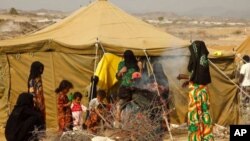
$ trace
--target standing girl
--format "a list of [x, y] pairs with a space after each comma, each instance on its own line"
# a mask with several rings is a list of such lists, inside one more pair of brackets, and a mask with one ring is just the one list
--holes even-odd
[[72, 90], [73, 86], [72, 83], [67, 80], [62, 80], [59, 85], [59, 86], [55, 91], [58, 95], [57, 104], [58, 114], [58, 118], [59, 132], [62, 132], [70, 129], [71, 128], [72, 116], [71, 109], [70, 107], [71, 103], [68, 98], [67, 95], [67, 94], [71, 88]]
[[28, 93], [31, 93], [34, 97], [34, 104], [36, 109], [41, 113], [44, 127], [45, 128], [46, 115], [45, 106], [44, 95], [43, 90], [42, 79], [41, 75], [42, 75], [44, 69], [44, 65], [40, 62], [38, 61], [36, 61], [31, 64], [30, 73], [28, 80]]

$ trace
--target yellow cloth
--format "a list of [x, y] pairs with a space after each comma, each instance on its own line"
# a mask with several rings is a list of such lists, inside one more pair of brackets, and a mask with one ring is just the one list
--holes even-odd
[[222, 51], [215, 51], [214, 54], [216, 56], [222, 56]]
[[106, 90], [112, 87], [117, 81], [116, 76], [117, 68], [119, 63], [122, 59], [122, 58], [113, 54], [109, 53], [105, 53], [102, 58], [98, 64], [95, 74], [95, 75], [99, 77], [98, 88]]

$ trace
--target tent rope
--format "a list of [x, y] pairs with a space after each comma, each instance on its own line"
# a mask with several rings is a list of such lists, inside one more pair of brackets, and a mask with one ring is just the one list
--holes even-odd
[[29, 55], [32, 57], [34, 57], [34, 52], [29, 52]]
[[[163, 118], [165, 121], [169, 132], [170, 138], [171, 141], [173, 141], [173, 137], [171, 131], [171, 129], [169, 125], [168, 119], [166, 115], [166, 112], [163, 105], [161, 105], [161, 107], [163, 111]], [[155, 82], [157, 82], [156, 79], [155, 75], [153, 71], [152, 66], [151, 64], [147, 53], [146, 50], [143, 50], [149, 64], [149, 67], [151, 71]], [[156, 88], [158, 96], [160, 97], [160, 94], [158, 86], [157, 89]]]
[[219, 72], [231, 82], [239, 89], [240, 89], [240, 91], [248, 97], [250, 98], [250, 96], [241, 88], [243, 87], [241, 87], [237, 84], [230, 78], [219, 68], [216, 66], [218, 65], [216, 65], [209, 59], [208, 59], [210, 64], [212, 64]]
[[15, 56], [15, 57], [18, 61], [21, 57], [21, 54], [19, 53], [18, 52]]
[[104, 54], [105, 53], [106, 53], [103, 46], [100, 42], [98, 42]]

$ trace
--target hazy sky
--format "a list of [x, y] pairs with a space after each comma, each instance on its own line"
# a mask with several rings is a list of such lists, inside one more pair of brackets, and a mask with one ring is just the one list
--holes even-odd
[[[250, 0], [108, 0], [122, 9], [128, 12], [139, 13], [157, 11], [163, 11], [179, 13], [185, 13], [185, 12], [197, 10], [198, 14], [202, 8], [212, 7], [216, 7], [217, 10], [224, 9], [238, 12], [249, 11], [250, 7]], [[34, 10], [43, 8], [46, 9], [66, 11], [72, 11], [78, 9], [81, 5], [83, 6], [89, 3], [91, 0], [0, 0], [0, 9], [7, 9], [13, 7], [24, 10]], [[210, 10], [214, 13], [215, 11]]]

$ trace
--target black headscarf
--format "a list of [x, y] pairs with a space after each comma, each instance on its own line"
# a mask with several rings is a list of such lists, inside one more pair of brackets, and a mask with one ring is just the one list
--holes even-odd
[[205, 85], [211, 82], [211, 79], [209, 69], [208, 55], [209, 53], [204, 42], [202, 41], [195, 41], [189, 46], [190, 54], [191, 54], [190, 57], [188, 67], [188, 71], [192, 73], [190, 79], [193, 83]]
[[127, 69], [133, 68], [137, 71], [139, 71], [139, 66], [138, 68], [137, 60], [134, 54], [131, 50], [126, 50], [124, 53], [125, 67], [126, 65]]
[[41, 127], [42, 125], [42, 118], [39, 112], [37, 112], [34, 108], [33, 97], [34, 96], [28, 93], [21, 93], [18, 98], [15, 106], [7, 121], [5, 131], [5, 136], [8, 141], [24, 141], [29, 139], [32, 135], [32, 133], [30, 133], [34, 130], [34, 126]]

